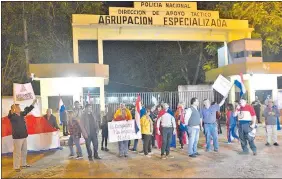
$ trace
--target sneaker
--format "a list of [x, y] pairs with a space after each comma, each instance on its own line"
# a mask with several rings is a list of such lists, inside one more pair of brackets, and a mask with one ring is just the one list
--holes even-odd
[[196, 158], [196, 155], [194, 154], [190, 155], [189, 156], [189, 157], [194, 158]]
[[101, 150], [104, 151], [105, 150], [104, 147], [101, 147]]
[[128, 158], [128, 155], [126, 154], [123, 156], [126, 158]]
[[201, 155], [197, 152], [195, 153], [194, 154], [194, 155], [199, 156]]
[[257, 152], [253, 152], [253, 155], [256, 156], [257, 154]]
[[30, 165], [27, 165], [23, 166], [20, 167], [24, 168], [30, 168], [32, 166]]
[[215, 150], [213, 151], [217, 153], [218, 151], [219, 150]]
[[83, 159], [83, 157], [82, 156], [78, 156], [74, 159], [80, 160], [78, 159]]
[[132, 148], [133, 149], [128, 149], [133, 152], [137, 152], [137, 150], [136, 150]]
[[166, 155], [166, 158], [171, 158], [171, 159], [175, 157], [171, 155]]
[[105, 151], [108, 152], [110, 150], [107, 148], [105, 148]]
[[150, 155], [155, 154], [152, 152], [147, 153]]
[[162, 159], [164, 160], [167, 159], [165, 155], [162, 155], [161, 158]]
[[145, 157], [151, 158], [151, 156], [149, 155], [145, 155]]
[[124, 156], [121, 154], [119, 154], [120, 159], [122, 157]]
[[270, 146], [270, 144], [268, 142], [264, 145], [269, 146]]
[[272, 145], [277, 146], [278, 146], [280, 145], [276, 142]]
[[227, 144], [233, 144], [231, 142], [227, 142]]
[[100, 160], [101, 158], [102, 157], [96, 156], [95, 155], [94, 159]]
[[76, 157], [73, 155], [69, 155], [68, 159], [69, 158], [70, 159]]
[[144, 155], [144, 152], [142, 151], [138, 153], [141, 155]]

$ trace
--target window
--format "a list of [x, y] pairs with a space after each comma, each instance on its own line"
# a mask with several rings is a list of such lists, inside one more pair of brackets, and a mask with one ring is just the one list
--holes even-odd
[[244, 51], [240, 51], [242, 52], [234, 52], [233, 54], [233, 58], [241, 58], [245, 56], [245, 55]]
[[[59, 105], [59, 101], [60, 97], [58, 96], [48, 96], [48, 108], [51, 108], [53, 112], [53, 113], [57, 113], [58, 111]], [[66, 108], [66, 110], [71, 110], [73, 107], [73, 96], [61, 96], [64, 104]]]
[[247, 51], [247, 57], [262, 57], [262, 52], [260, 51]]

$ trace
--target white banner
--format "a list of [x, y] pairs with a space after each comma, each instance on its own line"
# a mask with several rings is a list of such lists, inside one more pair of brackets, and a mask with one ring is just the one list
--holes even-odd
[[139, 139], [141, 138], [141, 134], [140, 130], [136, 135], [135, 128], [135, 122], [134, 120], [131, 120], [127, 121], [122, 121], [110, 122], [108, 123], [109, 141], [110, 143], [115, 142], [127, 140]]
[[35, 99], [35, 96], [31, 83], [21, 84], [14, 83], [13, 86], [14, 94], [13, 92], [14, 97], [14, 101], [17, 102], [19, 102], [29, 100]]
[[[36, 97], [33, 90], [31, 83], [21, 84], [14, 83], [13, 86], [13, 95], [14, 103], [18, 104], [22, 107], [20, 108], [26, 107], [32, 104], [33, 101]], [[37, 117], [40, 116], [41, 116], [41, 110], [40, 106], [36, 103], [34, 106], [34, 109], [30, 113]]]
[[212, 87], [214, 89], [218, 92], [225, 97], [227, 96], [233, 84], [231, 82], [221, 75], [220, 74], [214, 83]]

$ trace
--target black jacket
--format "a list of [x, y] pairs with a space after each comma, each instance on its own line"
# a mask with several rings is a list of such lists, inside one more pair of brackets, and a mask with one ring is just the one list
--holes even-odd
[[27, 138], [28, 135], [26, 126], [25, 117], [25, 116], [35, 107], [31, 105], [31, 106], [25, 108], [24, 111], [20, 112], [20, 115], [10, 113], [12, 112], [10, 110], [8, 116], [8, 117], [10, 120], [12, 128], [12, 135], [13, 139], [20, 139]]
[[44, 117], [53, 128], [60, 129], [57, 123], [56, 118], [55, 116], [51, 114], [49, 121], [47, 115], [44, 115]]

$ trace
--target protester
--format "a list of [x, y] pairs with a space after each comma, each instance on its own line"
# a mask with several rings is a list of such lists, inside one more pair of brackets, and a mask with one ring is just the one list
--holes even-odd
[[[130, 110], [126, 108], [124, 104], [122, 102], [120, 105], [120, 108], [115, 112], [114, 117], [114, 121], [122, 121], [127, 120], [125, 121], [132, 120], [132, 116]], [[119, 157], [128, 157], [128, 140], [124, 140], [126, 141], [120, 141], [118, 142], [119, 150]]]
[[144, 155], [150, 158], [151, 156], [147, 154], [151, 154], [151, 142], [153, 131], [153, 122], [150, 116], [150, 109], [146, 109], [146, 113], [140, 120], [141, 130], [143, 142], [143, 147]]
[[189, 157], [195, 157], [200, 154], [197, 151], [197, 147], [199, 139], [199, 134], [201, 129], [202, 131], [202, 116], [198, 109], [199, 105], [199, 103], [198, 99], [194, 97], [195, 98], [192, 98], [190, 103], [191, 105], [191, 107], [186, 110], [185, 117], [185, 124], [187, 127], [187, 131], [189, 139], [188, 146], [188, 151]]
[[[143, 104], [142, 107], [140, 110], [140, 120], [145, 114], [146, 116], [146, 109]], [[134, 142], [133, 148], [131, 149], [130, 150], [134, 152], [137, 152], [138, 140], [139, 139], [135, 139]], [[140, 155], [141, 154], [145, 151], [140, 151]]]
[[67, 122], [68, 119], [66, 110], [65, 109], [61, 111], [60, 109], [60, 120], [63, 126], [63, 134], [64, 136], [68, 136], [69, 135], [68, 130], [68, 124], [67, 126], [68, 120]]
[[216, 152], [218, 152], [219, 145], [218, 144], [218, 127], [216, 115], [217, 111], [220, 111], [220, 108], [224, 103], [226, 99], [226, 97], [224, 97], [222, 101], [218, 104], [211, 105], [210, 101], [207, 99], [204, 100], [204, 107], [202, 110], [202, 114], [203, 118], [204, 126], [206, 141], [206, 151], [209, 152], [210, 150], [210, 142], [212, 136], [214, 148], [215, 153]]
[[255, 130], [256, 124], [256, 115], [254, 109], [251, 105], [247, 104], [246, 97], [244, 96], [242, 96], [240, 100], [240, 104], [241, 105], [237, 106], [234, 116], [238, 116], [239, 126], [239, 135], [241, 146], [243, 151], [238, 153], [243, 155], [249, 153], [249, 150], [247, 146], [247, 142], [249, 143], [250, 147], [253, 152], [253, 155], [257, 155], [257, 150], [254, 142], [256, 129]]
[[[13, 154], [13, 168], [14, 168], [16, 172], [20, 172], [21, 168], [19, 167], [26, 168], [31, 167], [31, 166], [27, 164], [26, 160], [27, 156], [27, 140], [28, 134], [25, 120], [25, 116], [30, 112], [31, 112], [37, 100], [35, 99], [31, 105], [30, 106], [25, 108], [22, 112], [19, 104], [14, 104], [11, 106], [11, 110], [9, 112], [8, 117], [11, 123], [12, 129], [12, 135], [14, 147]], [[22, 166], [19, 165], [23, 164], [22, 165]]]
[[180, 149], [183, 149], [183, 147], [186, 143], [187, 144], [186, 130], [181, 126], [184, 126], [185, 120], [184, 118], [185, 114], [185, 104], [183, 102], [178, 104], [178, 107], [176, 111], [175, 116], [177, 128], [177, 135], [179, 139], [179, 142], [181, 146]]
[[261, 104], [258, 98], [258, 95], [257, 97], [256, 95], [255, 100], [252, 104], [254, 108], [256, 115], [258, 123], [261, 123], [260, 118]]
[[230, 144], [232, 142], [231, 137], [235, 138], [239, 143], [239, 138], [236, 133], [236, 126], [237, 124], [236, 117], [234, 117], [234, 109], [233, 105], [229, 103], [227, 106], [226, 111], [226, 120], [227, 136], [228, 144]]
[[[74, 117], [75, 117], [79, 120], [80, 120], [83, 112], [81, 108], [80, 103], [77, 101], [75, 101], [74, 104], [74, 110], [73, 108]], [[90, 105], [89, 103], [88, 105]]]
[[[108, 132], [108, 122], [111, 122], [113, 119], [113, 112], [112, 108], [108, 107], [106, 107], [106, 112], [104, 116], [103, 115], [102, 123], [102, 127], [101, 125], [102, 131], [102, 135], [101, 150], [109, 151], [108, 147], [107, 149]], [[104, 146], [104, 141], [105, 143], [105, 149]]]
[[157, 106], [153, 106], [151, 109], [151, 111], [150, 116], [153, 122], [153, 132], [151, 140], [152, 146], [152, 148], [157, 148], [155, 139], [156, 131], [156, 127], [157, 113], [158, 113], [156, 107]]
[[[158, 134], [162, 136], [162, 140], [161, 157], [163, 159], [170, 158], [174, 158], [174, 157], [170, 155], [170, 146], [172, 139], [174, 133], [175, 136], [176, 132], [176, 128], [175, 119], [173, 115], [168, 111], [169, 109], [169, 108], [168, 104], [164, 104], [164, 107], [165, 113], [158, 119], [157, 124]], [[165, 154], [166, 151], [166, 156]]]
[[68, 127], [70, 136], [68, 141], [68, 145], [70, 149], [70, 153], [69, 158], [74, 158], [74, 154], [73, 145], [74, 143], [76, 145], [77, 155], [76, 159], [81, 159], [83, 158], [82, 154], [81, 145], [80, 147], [81, 130], [78, 120], [77, 116], [76, 118], [73, 111], [69, 111], [68, 114]]
[[277, 141], [277, 118], [279, 118], [280, 114], [280, 113], [277, 107], [275, 106], [274, 105], [272, 100], [270, 99], [269, 98], [267, 108], [265, 108], [264, 112], [266, 128], [266, 137], [267, 141], [266, 146], [270, 146], [271, 141], [271, 137], [274, 146], [279, 146], [278, 142]]
[[155, 139], [157, 143], [157, 148], [160, 149], [161, 149], [162, 145], [162, 137], [158, 132], [157, 124], [160, 116], [161, 116], [161, 111], [163, 111], [163, 107], [161, 104], [157, 106], [157, 112], [156, 110], [157, 117], [153, 120], [155, 121], [155, 125], [154, 127], [156, 132], [155, 135]]
[[58, 130], [60, 130], [59, 126], [58, 126], [56, 118], [52, 113], [52, 109], [49, 108], [48, 110], [47, 108], [46, 115], [43, 116], [48, 122], [52, 127]]
[[[85, 140], [86, 144], [87, 151], [89, 160], [91, 161], [93, 160], [92, 155], [91, 144], [92, 142], [94, 153], [94, 159], [101, 159], [98, 154], [98, 138], [99, 126], [97, 118], [94, 114], [93, 116], [92, 107], [89, 103], [85, 106], [85, 110], [84, 113], [82, 113], [80, 121], [80, 123], [82, 134]], [[76, 116], [75, 112], [74, 115]]]

